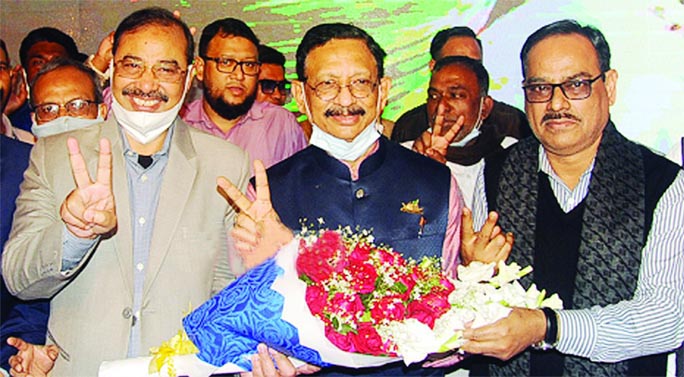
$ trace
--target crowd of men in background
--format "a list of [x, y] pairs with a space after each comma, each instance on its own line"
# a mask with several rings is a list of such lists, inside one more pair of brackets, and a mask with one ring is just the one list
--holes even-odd
[[[326, 226], [356, 226], [373, 230], [376, 239], [403, 251], [406, 257], [438, 256], [448, 274], [474, 260], [489, 262], [510, 258], [535, 269], [527, 279], [562, 296], [565, 310], [515, 309], [508, 318], [478, 329], [467, 329], [463, 350], [476, 356], [453, 355], [407, 367], [402, 362], [359, 371], [343, 368], [294, 367], [284, 356], [261, 349], [252, 360], [255, 375], [283, 375], [314, 372], [323, 375], [441, 375], [463, 367], [475, 374], [534, 375], [665, 375], [667, 353], [680, 347], [684, 338], [684, 174], [681, 167], [624, 138], [610, 119], [609, 107], [616, 101], [617, 72], [611, 68], [609, 44], [599, 30], [567, 19], [544, 26], [530, 36], [521, 50], [525, 112], [489, 96], [489, 75], [482, 63], [482, 43], [468, 27], [453, 27], [438, 32], [431, 42], [426, 102], [392, 122], [382, 118], [392, 84], [384, 71], [385, 51], [367, 32], [350, 24], [320, 24], [306, 32], [296, 52], [296, 80], [286, 80], [285, 55], [262, 43], [251, 28], [236, 18], [219, 19], [203, 28], [196, 52], [193, 34], [179, 16], [161, 8], [147, 8], [128, 15], [90, 57], [79, 51], [71, 36], [49, 26], [29, 32], [19, 48], [20, 64], [12, 68], [5, 43], [0, 40], [0, 71], [2, 226], [2, 368], [14, 375], [95, 375], [102, 361], [143, 355], [174, 333], [189, 302], [198, 306], [256, 262], [249, 255], [271, 255], [290, 241], [305, 219], [325, 218]], [[399, 212], [400, 204], [420, 197], [421, 216]], [[294, 98], [304, 122], [283, 107]], [[270, 195], [263, 195], [263, 179], [271, 186]]]

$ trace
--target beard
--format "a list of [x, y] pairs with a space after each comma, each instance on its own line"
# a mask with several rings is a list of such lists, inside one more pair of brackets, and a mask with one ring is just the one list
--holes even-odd
[[223, 118], [229, 120], [234, 120], [247, 113], [252, 106], [256, 98], [256, 90], [245, 98], [243, 102], [238, 104], [231, 104], [226, 102], [220, 94], [215, 96], [206, 86], [203, 89], [203, 94], [206, 101], [215, 112]]

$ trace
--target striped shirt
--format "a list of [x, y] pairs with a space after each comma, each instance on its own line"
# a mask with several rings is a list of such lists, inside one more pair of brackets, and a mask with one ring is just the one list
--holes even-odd
[[[591, 308], [559, 311], [559, 341], [557, 348], [560, 352], [588, 358], [595, 362], [614, 362], [672, 350], [680, 346], [684, 338], [684, 172], [680, 171], [673, 182], [660, 199], [654, 211], [652, 226], [642, 253], [636, 290], [632, 299], [603, 307], [595, 306]], [[551, 188], [561, 208], [566, 212], [572, 211], [587, 196], [594, 163], [583, 173], [577, 186], [571, 191], [554, 172], [541, 145], [539, 152], [539, 169], [548, 175]], [[473, 207], [474, 228], [480, 229], [485, 222], [488, 211], [484, 183], [484, 168], [477, 177]]]

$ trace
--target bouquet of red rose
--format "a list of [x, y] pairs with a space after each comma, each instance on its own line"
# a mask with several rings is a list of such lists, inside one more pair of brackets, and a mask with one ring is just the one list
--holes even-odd
[[306, 300], [311, 313], [325, 323], [325, 336], [339, 348], [345, 351], [382, 356], [398, 356], [396, 344], [386, 327], [393, 322], [412, 318], [432, 328], [436, 320], [451, 308], [448, 298], [455, 286], [442, 274], [438, 258], [425, 258], [419, 262], [407, 260], [387, 246], [377, 246], [368, 232], [353, 233], [348, 227], [337, 231], [325, 230], [318, 234], [303, 237], [300, 242], [300, 253], [296, 263], [297, 272], [300, 278], [307, 283]]

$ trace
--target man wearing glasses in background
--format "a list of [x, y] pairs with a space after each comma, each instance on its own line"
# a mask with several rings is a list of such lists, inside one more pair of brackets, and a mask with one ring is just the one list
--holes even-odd
[[499, 211], [501, 231], [515, 233], [515, 244], [510, 257], [522, 265], [533, 265], [534, 271], [523, 284], [533, 282], [551, 292], [558, 292], [564, 303], [564, 310], [536, 310], [516, 308], [508, 317], [488, 326], [464, 331], [464, 337], [470, 341], [461, 348], [468, 353], [491, 356], [503, 360], [489, 364], [489, 373], [496, 375], [665, 375], [666, 358], [664, 354], [680, 346], [684, 336], [684, 173], [679, 166], [622, 136], [610, 119], [610, 108], [616, 99], [618, 73], [610, 67], [610, 49], [602, 33], [591, 26], [582, 26], [570, 19], [543, 26], [528, 38], [521, 51], [525, 110], [535, 137], [522, 140], [499, 156], [488, 158], [476, 186], [473, 210], [476, 226], [483, 223], [488, 211]]
[[190, 127], [177, 116], [191, 79], [194, 42], [188, 27], [170, 12], [160, 8], [148, 8], [132, 13], [120, 23], [114, 34], [111, 114], [106, 122], [67, 133], [39, 139], [32, 152], [30, 165], [21, 187], [11, 233], [4, 250], [2, 271], [9, 290], [21, 299], [52, 298], [46, 348], [17, 343], [20, 353], [9, 361], [15, 372], [40, 376], [54, 365], [53, 376], [95, 376], [102, 361], [141, 356], [176, 332], [188, 305], [199, 305], [228, 284], [237, 272], [230, 255], [226, 234], [232, 227], [234, 210], [223, 198], [215, 193], [217, 176], [230, 175], [243, 190], [249, 177], [249, 160], [243, 151], [227, 142]]
[[256, 99], [258, 101], [265, 102], [269, 102], [279, 106], [284, 106], [290, 97], [290, 93], [291, 83], [285, 79], [285, 65], [286, 59], [283, 54], [271, 47], [261, 44], [258, 48], [259, 59], [261, 64], [258, 80], [259, 88]]
[[293, 114], [281, 107], [265, 102], [256, 101], [258, 80], [261, 65], [258, 52], [259, 40], [250, 28], [242, 21], [232, 18], [225, 18], [214, 22], [205, 27], [200, 38], [199, 49], [195, 64], [198, 80], [202, 82], [203, 90], [203, 97], [187, 105], [181, 112], [181, 116], [191, 126], [232, 142], [247, 151], [251, 160], [259, 159], [268, 167], [292, 155], [306, 146], [307, 141]]

